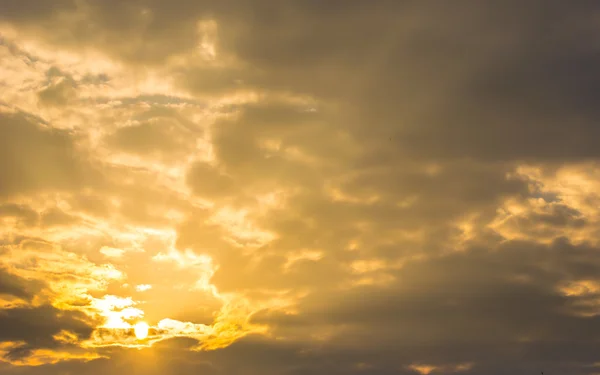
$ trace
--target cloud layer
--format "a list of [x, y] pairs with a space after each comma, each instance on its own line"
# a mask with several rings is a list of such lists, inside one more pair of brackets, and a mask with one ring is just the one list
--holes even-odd
[[[594, 2], [534, 1], [466, 1], [459, 3], [411, 1], [245, 1], [90, 1], [0, 1], [0, 372], [8, 374], [130, 373], [151, 374], [472, 374], [533, 373], [596, 374], [596, 345], [600, 331], [600, 156], [597, 100], [600, 94], [599, 6]], [[133, 326], [142, 320], [150, 325], [148, 338], [136, 338]]]

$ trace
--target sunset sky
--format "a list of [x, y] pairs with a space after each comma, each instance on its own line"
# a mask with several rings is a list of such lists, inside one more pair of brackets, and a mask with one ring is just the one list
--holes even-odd
[[447, 1], [353, 0], [0, 0], [0, 375], [390, 375], [600, 374], [600, 2], [583, 0], [467, 0]]

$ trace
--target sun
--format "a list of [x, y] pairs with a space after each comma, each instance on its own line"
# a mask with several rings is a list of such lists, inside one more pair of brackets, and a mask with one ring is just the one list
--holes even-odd
[[137, 339], [141, 340], [144, 339], [148, 336], [149, 326], [147, 323], [143, 322], [139, 322], [135, 324], [134, 329], [134, 333]]

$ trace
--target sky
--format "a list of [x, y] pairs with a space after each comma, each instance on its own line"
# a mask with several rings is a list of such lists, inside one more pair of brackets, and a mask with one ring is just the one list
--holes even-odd
[[418, 375], [535, 374], [588, 375], [600, 373], [600, 8], [598, 1], [514, 0], [402, 1], [398, 0], [0, 0], [0, 373], [8, 375], [198, 375]]

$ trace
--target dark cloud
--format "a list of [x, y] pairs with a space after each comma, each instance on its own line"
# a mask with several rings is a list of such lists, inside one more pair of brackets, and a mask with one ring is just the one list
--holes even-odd
[[[388, 287], [368, 286], [346, 292], [325, 287], [302, 303], [297, 316], [275, 312], [264, 312], [254, 317], [256, 322], [266, 322], [276, 328], [275, 334], [281, 337], [304, 338], [305, 345], [315, 348], [310, 335], [336, 328], [325, 347], [349, 358], [371, 362], [373, 354], [378, 356], [377, 364], [390, 360], [419, 362], [433, 364], [475, 362], [478, 366], [508, 368], [515, 370], [528, 367], [531, 360], [546, 368], [554, 368], [562, 363], [572, 363], [572, 371], [594, 363], [594, 342], [600, 328], [598, 316], [576, 316], [581, 298], [588, 301], [589, 312], [595, 311], [597, 294], [567, 297], [558, 291], [559, 283], [570, 280], [595, 280], [599, 263], [594, 251], [584, 246], [574, 246], [558, 240], [549, 247], [525, 242], [504, 243], [491, 252], [481, 249], [426, 261], [411, 263], [395, 274], [397, 282]], [[391, 358], [384, 353], [392, 348], [395, 353]]]
[[[553, 159], [579, 159], [596, 157], [592, 140], [597, 137], [594, 124], [598, 114], [591, 103], [598, 94], [598, 80], [593, 67], [598, 56], [594, 43], [593, 14], [597, 14], [599, 8], [589, 3], [567, 8], [560, 2], [541, 3], [517, 10], [515, 3], [493, 4], [489, 2], [470, 3], [469, 12], [453, 5], [378, 2], [370, 6], [338, 6], [335, 16], [323, 11], [322, 6], [310, 6], [293, 2], [282, 2], [266, 11], [259, 4], [241, 8], [227, 19], [233, 26], [223, 31], [223, 48], [234, 52], [243, 61], [250, 62], [254, 70], [269, 72], [262, 78], [255, 78], [255, 86], [289, 90], [342, 104], [341, 111], [334, 123], [345, 123], [345, 128], [372, 152], [389, 161], [398, 158], [468, 158], [494, 160]], [[393, 148], [379, 146], [391, 136]], [[276, 15], [268, 22], [262, 22], [269, 12]]]
[[48, 305], [44, 305], [39, 307], [29, 307], [5, 309], [0, 311], [0, 340], [5, 341], [19, 342], [22, 341], [26, 344], [18, 348], [8, 354], [9, 358], [19, 358], [28, 355], [31, 350], [42, 348], [59, 348], [62, 344], [52, 337], [64, 330], [73, 333], [80, 339], [88, 338], [93, 329], [91, 324], [83, 313], [68, 311], [62, 311]]
[[28, 0], [18, 3], [8, 2], [0, 4], [0, 13], [3, 21], [22, 22], [27, 22], [43, 20], [57, 12], [67, 9], [73, 9], [75, 5], [75, 2], [70, 0], [62, 0], [57, 2], [49, 3], [42, 0]]
[[0, 217], [7, 218], [13, 218], [17, 219], [19, 223], [28, 226], [33, 226], [37, 224], [39, 219], [39, 214], [29, 206], [9, 203], [0, 206]]
[[151, 153], [154, 151], [164, 151], [169, 152], [177, 149], [177, 143], [173, 140], [168, 138], [169, 130], [160, 125], [150, 124], [143, 124], [124, 128], [120, 128], [111, 138], [109, 142], [118, 148], [135, 153], [139, 153], [144, 154], [148, 152]]
[[0, 173], [3, 177], [0, 183], [0, 194], [5, 197], [35, 191], [59, 190], [72, 189], [83, 187], [91, 182], [97, 173], [76, 153], [73, 139], [66, 131], [44, 128], [23, 114], [9, 114], [1, 113], [0, 118]]
[[212, 166], [203, 162], [197, 162], [189, 169], [187, 177], [188, 183], [194, 192], [199, 195], [213, 198], [219, 196], [228, 195], [235, 191], [235, 183], [232, 178], [222, 173]]
[[77, 94], [76, 89], [75, 83], [67, 79], [65, 79], [58, 82], [50, 85], [38, 93], [38, 97], [41, 103], [41, 104], [49, 106], [62, 106], [66, 105], [70, 102], [75, 99]]
[[[598, 54], [594, 45], [596, 5], [588, 2], [568, 7], [562, 2], [535, 2], [524, 8], [514, 2], [469, 2], [468, 10], [449, 4], [380, 1], [373, 5], [350, 2], [323, 4], [310, 2], [282, 1], [237, 2], [235, 6], [211, 2], [177, 2], [166, 8], [164, 2], [86, 3], [76, 11], [85, 15], [85, 25], [78, 25], [74, 33], [61, 33], [60, 28], [74, 26], [67, 23], [44, 37], [59, 43], [84, 45], [102, 37], [103, 42], [96, 45], [118, 58], [146, 63], [167, 59], [170, 55], [191, 50], [198, 41], [195, 22], [212, 17], [221, 26], [218, 30], [218, 50], [241, 61], [240, 69], [200, 67], [198, 72], [185, 72], [180, 81], [188, 87], [213, 93], [234, 89], [239, 81], [245, 88], [282, 90], [313, 95], [318, 98], [344, 104], [336, 123], [350, 122], [346, 128], [366, 146], [391, 136], [398, 151], [381, 150], [374, 144], [371, 153], [385, 152], [386, 158], [415, 156], [423, 158], [543, 159], [579, 159], [597, 157], [593, 141], [597, 136], [594, 124], [598, 114], [592, 104], [598, 93], [598, 79], [595, 69]], [[69, 9], [60, 5], [45, 10], [47, 18], [52, 19], [54, 11]], [[17, 9], [42, 9], [37, 5], [11, 6]], [[15, 16], [12, 22], [21, 23], [27, 21]], [[6, 14], [22, 14], [15, 10]]]
[[43, 286], [43, 283], [38, 281], [33, 281], [25, 279], [11, 273], [4, 268], [0, 268], [0, 296], [2, 294], [16, 297], [27, 300], [31, 300], [35, 294], [41, 290]]
[[46, 227], [70, 225], [76, 223], [79, 219], [75, 216], [67, 213], [57, 207], [51, 208], [40, 213], [29, 206], [11, 203], [0, 205], [0, 217], [4, 218], [8, 218], [16, 220], [16, 227], [29, 227], [29, 228], [38, 226]]
[[201, 130], [194, 124], [176, 111], [157, 106], [136, 116], [134, 125], [121, 127], [106, 137], [105, 141], [111, 148], [122, 151], [143, 156], [153, 156], [168, 160], [182, 160], [195, 146], [194, 142], [201, 134]]
[[[428, 350], [436, 348], [441, 351], [443, 347], [434, 347], [422, 348], [417, 345], [397, 346], [382, 346], [376, 350], [365, 348], [346, 349], [332, 346], [310, 347], [301, 344], [280, 342], [276, 344], [257, 337], [248, 337], [227, 348], [209, 352], [197, 353], [181, 351], [179, 347], [162, 348], [152, 351], [128, 351], [112, 354], [113, 360], [102, 359], [86, 363], [63, 363], [24, 370], [29, 374], [59, 374], [65, 371], [77, 371], [92, 374], [99, 374], [121, 370], [134, 374], [167, 374], [188, 375], [195, 374], [199, 371], [210, 374], [232, 373], [247, 374], [311, 374], [316, 373], [341, 374], [418, 374], [407, 367], [413, 364], [428, 364], [446, 368], [453, 367], [462, 363], [433, 360], [426, 354]], [[504, 356], [489, 358], [485, 362], [474, 360], [472, 368], [456, 373], [463, 374], [476, 374], [486, 370], [493, 374], [501, 374], [507, 372], [539, 372], [560, 371], [571, 374], [589, 374], [592, 367], [565, 361], [557, 360], [550, 362], [540, 360], [540, 354], [551, 355], [558, 349], [558, 345], [549, 345], [532, 348], [516, 345], [510, 349], [505, 349], [496, 353], [512, 355], [516, 360], [510, 361]], [[480, 353], [482, 346], [471, 346], [456, 344], [455, 348], [471, 354], [461, 358], [472, 360]], [[482, 345], [485, 350], [499, 349], [492, 345]], [[587, 352], [575, 344], [574, 351]], [[416, 358], [422, 358], [421, 363], [412, 361]], [[587, 356], [594, 353], [588, 349]]]
[[57, 208], [53, 208], [46, 211], [42, 213], [40, 225], [48, 227], [59, 226], [65, 226], [74, 224], [78, 222], [79, 218], [73, 215], [67, 213]]

